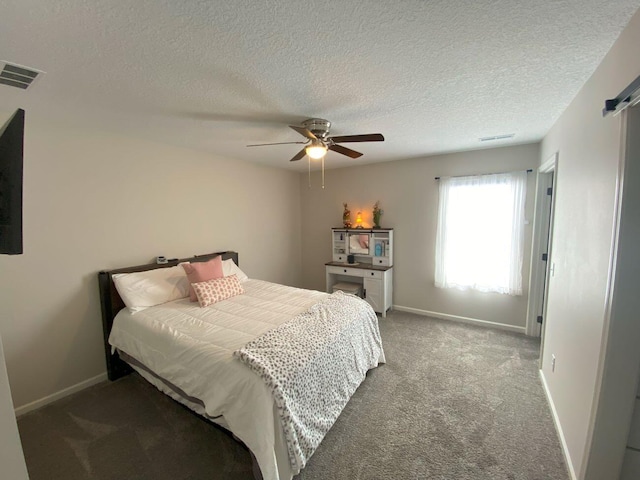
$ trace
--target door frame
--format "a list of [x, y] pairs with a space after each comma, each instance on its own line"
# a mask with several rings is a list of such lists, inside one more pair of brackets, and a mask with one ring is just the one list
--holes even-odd
[[[559, 154], [556, 152], [537, 169], [535, 205], [534, 215], [528, 302], [526, 324], [526, 334], [530, 336], [538, 336], [539, 328], [537, 321], [539, 315], [545, 316], [546, 302], [542, 308], [544, 296], [548, 290], [549, 277], [552, 253], [553, 216], [556, 194], [555, 187], [551, 197], [551, 203], [549, 207], [547, 189], [557, 184], [556, 180]], [[547, 253], [547, 262], [542, 260], [542, 253]], [[543, 327], [540, 334], [543, 338], [544, 330]]]

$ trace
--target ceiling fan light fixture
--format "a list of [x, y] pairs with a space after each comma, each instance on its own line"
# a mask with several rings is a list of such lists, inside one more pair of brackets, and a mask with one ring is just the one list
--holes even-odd
[[327, 151], [327, 147], [319, 143], [314, 143], [316, 144], [312, 144], [305, 149], [307, 155], [312, 159], [321, 159], [326, 155]]

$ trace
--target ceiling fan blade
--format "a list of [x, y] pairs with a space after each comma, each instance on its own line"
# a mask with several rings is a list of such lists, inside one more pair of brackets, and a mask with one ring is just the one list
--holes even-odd
[[316, 140], [317, 138], [313, 133], [306, 128], [302, 127], [295, 126], [289, 125], [290, 129], [291, 128], [300, 134], [311, 140]]
[[301, 159], [306, 155], [306, 147], [300, 151], [290, 160], [291, 162], [300, 160]]
[[329, 138], [337, 143], [358, 142], [367, 142], [384, 141], [384, 135], [377, 133], [375, 134], [349, 135], [343, 136], [335, 136]]
[[308, 142], [304, 142], [301, 141], [297, 142], [283, 142], [271, 143], [255, 144], [245, 145], [248, 147], [263, 146], [274, 145], [293, 144], [305, 144]]
[[361, 153], [340, 145], [335, 144], [329, 146], [328, 149], [336, 152], [350, 157], [351, 158], [357, 158], [363, 155], [362, 153]]

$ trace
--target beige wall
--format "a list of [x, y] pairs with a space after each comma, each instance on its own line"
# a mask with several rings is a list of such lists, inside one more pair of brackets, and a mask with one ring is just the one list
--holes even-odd
[[155, 256], [180, 257], [227, 249], [238, 250], [241, 266], [250, 276], [287, 284], [299, 284], [300, 260], [299, 174], [216, 158], [210, 155], [85, 129], [59, 125], [31, 117], [27, 111], [26, 126], [24, 182], [24, 254], [19, 256], [0, 256], [0, 331], [4, 340], [7, 365], [15, 406], [19, 407], [101, 374], [105, 369], [97, 278], [98, 270], [150, 262]]
[[[591, 434], [603, 365], [602, 348], [611, 339], [607, 339], [608, 284], [614, 240], [613, 234], [615, 214], [616, 186], [620, 153], [621, 116], [602, 118], [601, 112], [605, 99], [614, 97], [640, 74], [640, 58], [637, 53], [640, 42], [640, 12], [637, 12], [601, 64], [542, 142], [540, 161], [544, 161], [555, 152], [559, 152], [559, 164], [556, 180], [556, 207], [551, 261], [555, 264], [555, 276], [550, 279], [543, 362], [542, 369], [565, 441], [570, 464], [577, 478], [599, 479], [601, 473], [606, 472], [606, 478], [615, 478], [621, 458], [618, 454], [605, 458], [599, 454], [607, 446], [598, 441], [590, 450]], [[551, 371], [551, 354], [557, 356], [555, 372]], [[600, 458], [587, 469], [587, 464], [596, 457]], [[627, 330], [618, 333], [623, 336], [633, 333]]]
[[[526, 319], [527, 295], [517, 297], [490, 293], [434, 288], [434, 263], [438, 197], [438, 182], [434, 180], [435, 176], [460, 175], [501, 172], [535, 168], [539, 155], [538, 145], [525, 145], [450, 154], [432, 157], [330, 170], [326, 172], [325, 189], [321, 188], [320, 174], [316, 171], [312, 176], [312, 188], [308, 187], [308, 175], [302, 175], [300, 184], [302, 200], [303, 283], [304, 287], [325, 290], [324, 263], [331, 259], [331, 244], [330, 227], [341, 227], [343, 202], [348, 202], [354, 220], [357, 211], [362, 210], [365, 223], [371, 226], [372, 206], [378, 199], [383, 209], [382, 227], [394, 227], [394, 305], [441, 314], [466, 317], [524, 328]], [[523, 268], [524, 290], [528, 289], [531, 225], [527, 225], [525, 257]], [[535, 174], [530, 174], [527, 195], [527, 219], [532, 222], [535, 191]]]
[[27, 480], [28, 476], [14, 411], [9, 383], [5, 366], [4, 353], [2, 340], [0, 337], [0, 462], [3, 478], [15, 480]]

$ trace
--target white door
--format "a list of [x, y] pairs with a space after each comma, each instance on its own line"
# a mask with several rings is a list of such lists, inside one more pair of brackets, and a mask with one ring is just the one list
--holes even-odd
[[539, 168], [537, 175], [534, 223], [533, 232], [530, 283], [526, 328], [527, 335], [536, 336], [544, 336], [544, 323], [546, 294], [552, 270], [552, 247], [551, 243], [553, 228], [553, 216], [555, 193], [553, 186], [558, 154], [556, 153]]
[[538, 325], [537, 336], [540, 337], [542, 336], [546, 302], [548, 287], [549, 276], [552, 270], [550, 255], [550, 243], [552, 230], [553, 212], [553, 184], [554, 174], [553, 171], [545, 175], [548, 175], [549, 188], [547, 186], [547, 198], [545, 204], [547, 218], [546, 219], [545, 232], [543, 236], [547, 238], [544, 244], [542, 258], [545, 263], [543, 274], [542, 295], [539, 306], [539, 314], [536, 319]]

